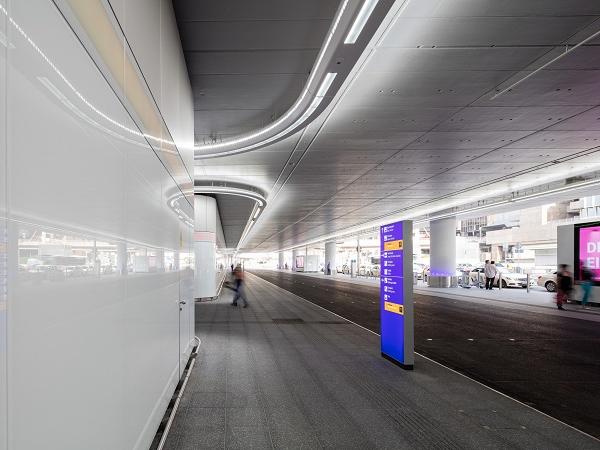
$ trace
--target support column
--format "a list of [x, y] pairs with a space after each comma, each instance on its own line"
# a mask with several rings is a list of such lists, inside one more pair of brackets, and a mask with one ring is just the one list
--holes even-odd
[[[335, 241], [325, 242], [325, 256], [324, 271], [325, 275], [329, 275], [334, 276], [336, 273], [336, 256], [337, 250]], [[327, 273], [327, 269], [328, 265], [330, 267], [331, 273]]]
[[296, 271], [296, 259], [299, 254], [298, 250], [296, 249], [295, 248], [292, 252], [292, 271]]
[[278, 269], [283, 271], [285, 262], [284, 259], [284, 253], [282, 252], [281, 251], [278, 255]]
[[165, 270], [164, 253], [164, 249], [161, 248], [156, 250], [156, 271], [159, 272], [164, 272]]
[[121, 275], [127, 275], [128, 271], [127, 260], [127, 244], [124, 242], [117, 242], [117, 272]]
[[430, 266], [429, 287], [453, 287], [457, 285], [456, 268], [456, 217], [441, 219], [430, 222]]
[[194, 211], [195, 215], [194, 234], [195, 267], [194, 294], [194, 298], [203, 298], [214, 297], [217, 291], [216, 282], [216, 241], [217, 209], [216, 200], [211, 197], [200, 195], [194, 195]]

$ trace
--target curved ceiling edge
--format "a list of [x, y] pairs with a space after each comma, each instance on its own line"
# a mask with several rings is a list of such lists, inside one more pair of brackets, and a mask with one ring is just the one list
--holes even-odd
[[328, 106], [356, 64], [374, 34], [396, 0], [343, 0], [337, 12], [303, 90], [293, 105], [279, 118], [264, 128], [224, 141], [194, 147], [194, 159], [199, 160], [226, 156], [251, 151], [285, 139], [310, 123]]
[[260, 189], [254, 186], [242, 183], [234, 182], [203, 180], [195, 180], [194, 187], [194, 194], [200, 195], [203, 194], [212, 194], [231, 195], [244, 197], [254, 201], [255, 205], [248, 219], [235, 250], [236, 253], [242, 246], [249, 232], [264, 210], [267, 204], [265, 193]]

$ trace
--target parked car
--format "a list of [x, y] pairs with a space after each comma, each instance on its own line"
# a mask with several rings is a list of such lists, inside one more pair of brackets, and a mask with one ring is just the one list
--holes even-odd
[[538, 276], [537, 281], [537, 286], [545, 287], [548, 292], [555, 292], [557, 287], [556, 280], [556, 276], [557, 272], [555, 271], [553, 272], [549, 272], [545, 274]]
[[[518, 273], [511, 272], [504, 268], [496, 266], [497, 272], [502, 274], [502, 288], [513, 287], [527, 288], [527, 275]], [[485, 282], [484, 267], [479, 267], [472, 270], [469, 275], [472, 284], [477, 284], [478, 277], [483, 285]], [[493, 285], [494, 286], [498, 287], [500, 277], [499, 273], [495, 278]]]
[[415, 273], [417, 274], [417, 278], [418, 280], [422, 280], [423, 278], [423, 274], [425, 270], [427, 267], [425, 264], [415, 263], [413, 265], [413, 273]]
[[380, 267], [379, 265], [376, 265], [372, 266], [370, 271], [371, 275], [369, 276], [375, 277], [379, 277], [380, 275]]
[[337, 273], [348, 274], [350, 274], [350, 268], [347, 264], [343, 264], [345, 265], [339, 266], [336, 269]]
[[380, 274], [380, 270], [378, 265], [373, 265], [375, 266], [360, 266], [358, 274], [361, 276], [374, 277], [378, 277]]

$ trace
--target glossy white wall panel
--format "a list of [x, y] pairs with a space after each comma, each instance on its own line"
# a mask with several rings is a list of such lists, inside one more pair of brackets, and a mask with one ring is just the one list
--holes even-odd
[[191, 91], [188, 75], [171, 0], [161, 0], [161, 77], [162, 83], [160, 107], [163, 112], [172, 135], [179, 148], [189, 172], [193, 177], [193, 141], [194, 137], [193, 126], [193, 107]]
[[109, 0], [122, 27], [124, 32], [151, 91], [160, 109], [167, 126], [190, 173], [193, 174], [193, 141], [194, 137], [193, 110], [193, 99], [187, 69], [180, 42], [171, 0]]
[[[180, 344], [187, 351], [193, 337], [193, 301], [179, 314], [179, 298], [190, 298], [193, 273], [189, 261], [177, 271], [172, 263], [175, 253], [192, 256], [191, 230], [166, 203], [177, 186], [147, 143], [106, 121], [73, 94], [63, 78], [20, 36], [9, 61], [8, 94], [8, 120], [8, 182], [10, 186], [11, 236], [21, 256], [16, 253], [9, 263], [22, 266], [9, 287], [9, 401], [10, 421], [8, 433], [11, 449], [107, 449], [148, 448], [178, 379], [180, 367]], [[90, 103], [126, 127], [135, 128], [132, 120], [50, 0], [30, 0], [13, 3], [12, 17]], [[84, 252], [86, 267], [59, 271], [46, 264], [28, 266], [34, 251], [55, 258], [76, 258]], [[134, 262], [144, 258], [147, 273], [117, 273], [116, 256], [125, 240], [130, 271]], [[184, 336], [180, 336], [180, 320], [184, 320]], [[166, 259], [156, 264], [157, 254]]]
[[[132, 420], [122, 403], [128, 391], [123, 378], [125, 360], [122, 348], [124, 342], [123, 329], [126, 324], [120, 319], [124, 298], [124, 283], [120, 280], [110, 280], [100, 283], [85, 282], [79, 283], [55, 283], [52, 287], [17, 285], [11, 302], [10, 393], [10, 448], [18, 449], [39, 448], [66, 449], [89, 448], [122, 448], [126, 422]], [[108, 434], [104, 430], [112, 430]]]
[[6, 18], [5, 14], [0, 14], [0, 450], [7, 450], [7, 352], [7, 290], [8, 279], [6, 225], [7, 227], [6, 214], [6, 97], [6, 64], [7, 52], [10, 44], [6, 26]]
[[161, 0], [128, 0], [124, 2], [123, 14], [117, 16], [137, 61], [143, 72], [145, 79], [157, 102], [160, 98], [161, 88], [161, 54], [160, 50], [161, 32]]

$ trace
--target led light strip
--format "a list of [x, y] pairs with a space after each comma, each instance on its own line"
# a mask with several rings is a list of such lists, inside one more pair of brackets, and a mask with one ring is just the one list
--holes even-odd
[[299, 97], [291, 108], [280, 118], [268, 126], [256, 132], [249, 135], [240, 137], [240, 138], [225, 142], [216, 144], [209, 144], [195, 147], [196, 150], [212, 150], [240, 144], [256, 138], [274, 129], [279, 126], [289, 118], [299, 107], [305, 97], [309, 94], [311, 85], [315, 78], [322, 61], [329, 46], [341, 19], [347, 7], [349, 0], [344, 0], [332, 25], [327, 36], [324, 44], [320, 51], [304, 89]]
[[343, 44], [354, 44], [357, 40], [359, 36], [376, 6], [379, 0], [365, 0]]

